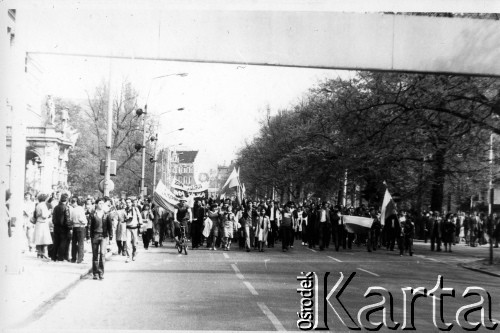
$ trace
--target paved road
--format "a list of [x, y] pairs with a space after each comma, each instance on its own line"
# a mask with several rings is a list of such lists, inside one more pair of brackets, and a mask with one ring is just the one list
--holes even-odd
[[[382, 250], [371, 253], [362, 248], [337, 252], [331, 249], [321, 252], [307, 249], [296, 242], [295, 249], [285, 253], [278, 248], [265, 250], [264, 254], [259, 252], [191, 250], [187, 256], [178, 254], [171, 243], [162, 248], [153, 248], [146, 252], [142, 248], [136, 262], [125, 263], [124, 257], [114, 256], [106, 264], [106, 272], [104, 281], [95, 281], [89, 277], [82, 280], [70, 290], [60, 295], [33, 316], [21, 329], [48, 331], [88, 330], [95, 329], [147, 330], [254, 330], [258, 331], [287, 330], [297, 330], [297, 313], [300, 309], [300, 296], [295, 289], [299, 288], [297, 277], [302, 272], [316, 272], [321, 278], [325, 272], [331, 272], [328, 289], [333, 288], [342, 271], [346, 279], [352, 272], [357, 272], [340, 299], [354, 318], [362, 307], [379, 301], [380, 297], [365, 299], [363, 295], [369, 286], [382, 286], [392, 293], [394, 304], [394, 320], [403, 322], [403, 298], [402, 287], [424, 287], [430, 290], [436, 285], [438, 275], [444, 276], [444, 287], [456, 289], [455, 298], [444, 297], [444, 320], [454, 323], [455, 313], [462, 306], [471, 303], [477, 299], [463, 299], [461, 295], [467, 286], [481, 286], [492, 295], [492, 318], [500, 318], [500, 279], [461, 268], [457, 263], [471, 261], [487, 255], [487, 248], [470, 248], [463, 246], [456, 246], [453, 253], [430, 252], [427, 244], [416, 244], [416, 255], [400, 257], [397, 252]], [[415, 325], [418, 331], [437, 331], [432, 319], [432, 298], [416, 300], [416, 314]], [[328, 324], [331, 330], [348, 331], [333, 312], [328, 311]], [[382, 311], [371, 316], [371, 320], [382, 320]], [[347, 321], [348, 317], [342, 314], [342, 318]], [[321, 285], [319, 295], [324, 293]]]

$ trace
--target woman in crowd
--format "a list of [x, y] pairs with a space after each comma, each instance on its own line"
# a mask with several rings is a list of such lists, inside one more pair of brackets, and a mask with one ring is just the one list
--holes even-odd
[[153, 225], [154, 215], [150, 208], [150, 204], [146, 203], [143, 207], [142, 214], [141, 212], [143, 223], [143, 230], [142, 235], [143, 243], [145, 250], [149, 250], [149, 245], [151, 241], [153, 238]]
[[290, 207], [288, 204], [285, 206], [285, 210], [283, 214], [281, 223], [282, 247], [282, 251], [284, 252], [288, 251], [289, 247], [291, 243], [291, 235], [292, 237], [291, 231], [293, 224], [293, 215], [290, 209]]
[[211, 250], [215, 251], [216, 249], [217, 237], [218, 239], [219, 233], [220, 219], [220, 215], [218, 210], [218, 206], [215, 202], [210, 206], [210, 210], [207, 213], [208, 219], [209, 217], [212, 222], [212, 224], [210, 234], [207, 241], [207, 248], [211, 246]]
[[52, 237], [50, 229], [51, 217], [51, 213], [48, 208], [46, 203], [47, 195], [43, 194], [38, 195], [38, 203], [35, 208], [34, 218], [36, 219], [34, 236], [37, 252], [37, 256], [49, 262], [48, 249], [49, 245], [53, 244]]
[[272, 232], [271, 227], [270, 220], [268, 216], [266, 215], [266, 211], [265, 207], [262, 207], [258, 219], [256, 234], [258, 241], [258, 248], [259, 252], [264, 252], [264, 246], [267, 242], [269, 232]]
[[118, 222], [116, 228], [116, 241], [118, 249], [118, 255], [126, 256], [126, 240], [127, 240], [126, 221], [125, 204], [121, 203], [117, 206], [117, 212]]
[[222, 245], [223, 251], [230, 251], [231, 240], [233, 236], [234, 213], [232, 213], [232, 206], [229, 205], [222, 208], [220, 216], [220, 221], [223, 233]]

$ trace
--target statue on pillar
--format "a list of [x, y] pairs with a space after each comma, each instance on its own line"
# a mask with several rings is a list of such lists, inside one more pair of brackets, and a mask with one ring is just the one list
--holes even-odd
[[62, 109], [61, 112], [61, 132], [63, 133], [67, 132], [69, 124], [69, 117], [68, 110], [66, 109]]
[[55, 108], [54, 102], [51, 95], [48, 95], [46, 101], [46, 125], [50, 126], [54, 126], [55, 122], [56, 113]]

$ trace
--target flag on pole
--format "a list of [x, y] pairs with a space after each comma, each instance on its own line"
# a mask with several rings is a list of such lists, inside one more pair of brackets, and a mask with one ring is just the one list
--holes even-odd
[[156, 204], [165, 209], [171, 212], [173, 212], [176, 206], [179, 202], [176, 195], [172, 193], [170, 189], [166, 187], [162, 181], [160, 180], [157, 185], [155, 189], [153, 197]]
[[226, 195], [227, 194], [223, 193], [220, 195], [220, 199], [221, 201], [225, 199]]
[[225, 183], [223, 187], [223, 188], [227, 186], [230, 188], [239, 186], [239, 183], [238, 174], [235, 167]]
[[373, 223], [373, 219], [371, 218], [362, 217], [346, 215], [342, 216], [344, 223], [344, 224], [348, 232], [357, 234], [360, 233], [367, 233], [370, 229], [371, 228]]
[[386, 190], [383, 201], [381, 211], [381, 224], [385, 226], [385, 220], [390, 216], [397, 213], [395, 204], [387, 188]]
[[246, 191], [244, 183], [243, 185], [242, 183], [241, 190], [242, 199], [245, 198], [245, 193]]

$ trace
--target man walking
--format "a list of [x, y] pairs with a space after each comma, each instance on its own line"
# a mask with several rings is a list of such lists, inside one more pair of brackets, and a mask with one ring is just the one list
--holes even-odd
[[71, 231], [72, 226], [71, 225], [70, 211], [67, 205], [68, 195], [63, 193], [60, 198], [59, 204], [54, 208], [52, 217], [54, 228], [54, 245], [52, 255], [52, 261], [69, 261], [68, 254], [68, 248], [70, 239]]
[[319, 217], [319, 243], [320, 251], [323, 251], [328, 244], [329, 242], [329, 234], [328, 229], [329, 231], [330, 218], [330, 214], [328, 209], [327, 208], [327, 203], [323, 202], [321, 207], [319, 210], [318, 219]]
[[138, 208], [133, 206], [131, 198], [127, 198], [126, 201], [125, 217], [127, 233], [126, 253], [127, 257], [126, 262], [130, 262], [130, 257], [134, 261], [137, 254], [138, 235], [142, 222], [142, 218]]

